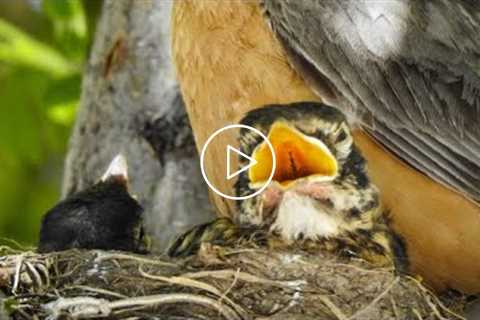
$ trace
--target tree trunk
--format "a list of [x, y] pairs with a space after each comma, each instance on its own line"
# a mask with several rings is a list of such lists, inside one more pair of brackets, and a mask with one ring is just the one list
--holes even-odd
[[147, 230], [153, 237], [154, 249], [162, 250], [173, 235], [185, 230], [188, 226], [208, 220], [214, 215], [208, 200], [208, 190], [201, 177], [197, 153], [183, 104], [174, 76], [170, 55], [169, 22], [172, 0], [155, 1], [110, 0], [105, 2], [88, 64], [85, 70], [81, 103], [66, 160], [63, 187], [63, 196], [82, 189], [97, 180], [112, 158], [120, 152], [127, 156], [132, 194], [136, 194], [145, 209], [145, 223]]

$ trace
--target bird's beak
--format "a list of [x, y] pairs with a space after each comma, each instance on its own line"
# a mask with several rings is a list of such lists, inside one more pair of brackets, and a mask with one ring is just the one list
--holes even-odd
[[[280, 185], [287, 188], [293, 183], [301, 179], [305, 179], [317, 181], [331, 181], [336, 177], [338, 170], [338, 163], [334, 156], [326, 145], [319, 139], [305, 135], [300, 131], [284, 122], [276, 122], [271, 126], [268, 137], [274, 149], [276, 161], [276, 168], [274, 173], [273, 180], [279, 182]], [[270, 150], [267, 144], [264, 142], [255, 148], [252, 157], [257, 161], [256, 165], [252, 166], [249, 170], [250, 187], [254, 188], [261, 187], [267, 180], [271, 173], [273, 161]]]
[[127, 162], [125, 158], [122, 154], [119, 154], [112, 160], [109, 166], [104, 174], [101, 179], [101, 181], [105, 181], [110, 179], [114, 179], [126, 185], [128, 181], [128, 169]]

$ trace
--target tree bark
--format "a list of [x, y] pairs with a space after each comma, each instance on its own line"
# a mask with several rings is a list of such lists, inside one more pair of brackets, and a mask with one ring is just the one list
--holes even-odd
[[214, 214], [208, 200], [208, 190], [201, 177], [198, 159], [191, 131], [174, 75], [170, 54], [169, 24], [172, 1], [160, 1], [106, 0], [88, 63], [85, 70], [81, 101], [66, 160], [62, 193], [64, 197], [91, 184], [99, 178], [112, 158], [120, 152], [128, 159], [131, 192], [137, 195], [145, 210], [145, 223], [148, 233], [153, 236], [154, 249], [159, 250], [163, 249], [171, 237], [192, 225], [209, 220]]

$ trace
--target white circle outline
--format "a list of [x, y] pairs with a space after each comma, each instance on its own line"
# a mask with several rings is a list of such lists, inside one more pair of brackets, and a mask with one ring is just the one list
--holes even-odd
[[[262, 132], [257, 129], [247, 125], [239, 124], [231, 124], [233, 125], [228, 125], [216, 131], [208, 138], [203, 147], [201, 152], [200, 161], [201, 172], [203, 177], [207, 184], [214, 192], [223, 197], [232, 200], [244, 200], [256, 196], [265, 190], [272, 180], [275, 172], [276, 166], [276, 158], [273, 146], [266, 136]], [[267, 144], [272, 154], [272, 159], [273, 163], [271, 172], [269, 177], [265, 184], [258, 190], [254, 193], [250, 195], [244, 196], [232, 196], [224, 194], [214, 187], [208, 179], [205, 172], [204, 163], [204, 157], [208, 146], [215, 137], [219, 134], [226, 130], [234, 128], [242, 128], [251, 130], [260, 135]]]

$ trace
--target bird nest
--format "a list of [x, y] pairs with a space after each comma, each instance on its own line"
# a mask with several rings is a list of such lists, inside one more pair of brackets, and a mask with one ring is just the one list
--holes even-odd
[[72, 250], [58, 253], [38, 254], [31, 252], [9, 252], [0, 259], [0, 286], [4, 293], [3, 310], [15, 319], [80, 319], [84, 318], [143, 319], [321, 319], [327, 320], [398, 319], [462, 319], [463, 299], [441, 300], [415, 278], [396, 275], [393, 270], [373, 268], [362, 260], [340, 260], [335, 257], [308, 253], [300, 250], [267, 250], [255, 248], [226, 248], [204, 245], [195, 257], [173, 260], [160, 256], [140, 255], [118, 252]]

